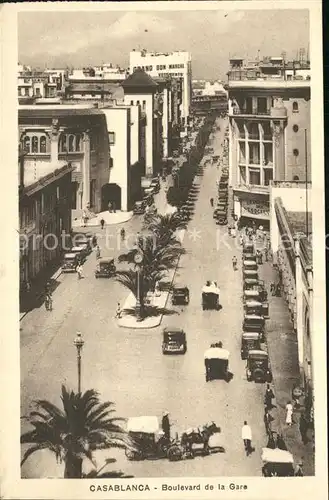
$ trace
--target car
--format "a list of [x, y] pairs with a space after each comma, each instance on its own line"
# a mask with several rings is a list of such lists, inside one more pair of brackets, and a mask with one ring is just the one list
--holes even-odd
[[92, 239], [85, 235], [84, 235], [81, 234], [74, 238], [74, 242], [76, 247], [80, 247], [84, 249], [85, 254], [88, 255], [92, 252]]
[[76, 253], [65, 253], [63, 259], [62, 266], [62, 272], [65, 273], [72, 272], [76, 272], [76, 268], [78, 264], [78, 257]]
[[243, 360], [247, 359], [249, 350], [260, 350], [261, 348], [261, 340], [259, 332], [244, 332], [242, 333], [241, 342], [241, 347], [240, 351], [241, 355], [241, 359]]
[[268, 353], [265, 351], [257, 349], [259, 350], [249, 350], [247, 359], [246, 372], [247, 381], [252, 381], [260, 383], [268, 383], [272, 382], [272, 377]]
[[155, 188], [151, 186], [150, 187], [144, 188], [143, 192], [144, 194], [144, 198], [149, 196], [152, 195], [152, 197], [155, 193]]
[[162, 354], [185, 354], [187, 350], [187, 346], [186, 335], [185, 331], [179, 328], [171, 327], [166, 327], [163, 331]]
[[160, 183], [158, 178], [153, 178], [150, 186], [154, 191], [156, 193], [158, 193], [160, 190]]
[[146, 209], [146, 203], [143, 199], [142, 201], [136, 201], [133, 208], [133, 212], [135, 215], [138, 214], [144, 214]]
[[95, 273], [95, 278], [108, 278], [114, 275], [116, 271], [116, 268], [114, 264], [114, 259], [108, 258], [104, 258], [100, 260], [99, 260], [97, 264], [97, 267]]
[[78, 261], [83, 262], [85, 261], [87, 253], [87, 247], [85, 246], [75, 246], [70, 249], [70, 253], [73, 253], [77, 255], [77, 257]]
[[188, 287], [180, 285], [175, 285], [173, 286], [172, 295], [172, 304], [175, 305], [187, 305], [189, 302], [189, 291]]

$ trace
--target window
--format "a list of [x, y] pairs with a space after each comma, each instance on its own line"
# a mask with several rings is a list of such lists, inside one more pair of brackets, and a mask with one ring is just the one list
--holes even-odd
[[18, 95], [21, 96], [22, 95], [22, 91], [21, 87], [18, 87]]
[[62, 134], [59, 139], [58, 146], [59, 153], [60, 152], [65, 152], [67, 151], [66, 144], [66, 135]]
[[246, 167], [244, 166], [240, 166], [240, 183], [244, 185], [245, 183], [246, 185]]
[[252, 185], [260, 185], [260, 170], [250, 169], [249, 170], [249, 184]]
[[80, 151], [81, 137], [78, 133], [76, 136], [76, 146], [75, 150], [78, 151]]
[[29, 96], [29, 89], [27, 88], [25, 88], [25, 96]]
[[273, 171], [274, 170], [266, 168], [268, 169], [264, 169], [264, 185], [267, 186], [269, 185], [270, 181], [274, 180], [273, 179]]
[[40, 139], [40, 153], [46, 153], [47, 151], [47, 145], [46, 136], [41, 136]]
[[298, 125], [294, 124], [296, 125], [293, 125], [293, 130], [296, 134], [297, 133], [299, 129]]
[[38, 153], [39, 151], [39, 142], [38, 137], [34, 136], [32, 138], [32, 153]]
[[115, 143], [115, 132], [109, 132], [109, 143], [110, 145], [114, 145]]
[[257, 98], [257, 110], [258, 114], [266, 114], [267, 112], [267, 98], [265, 97], [261, 97]]
[[293, 178], [294, 181], [299, 181], [299, 176], [295, 175]]
[[299, 156], [299, 150], [297, 149], [293, 149], [293, 154], [295, 157]]
[[35, 90], [36, 92], [36, 96], [39, 97], [41, 96], [41, 93], [40, 88], [37, 87]]
[[30, 152], [31, 147], [31, 143], [30, 138], [31, 137], [28, 136], [24, 137], [23, 143], [23, 147], [26, 152]]
[[72, 152], [75, 150], [75, 146], [74, 142], [75, 144], [75, 139], [74, 135], [69, 135], [68, 147], [68, 151], [71, 152]]
[[134, 103], [132, 99], [130, 102], [130, 105], [133, 105]]
[[96, 186], [96, 179], [92, 179], [90, 182], [90, 206], [93, 207], [95, 206], [95, 202]]
[[146, 106], [146, 100], [143, 100], [142, 103], [142, 109], [145, 110]]
[[293, 104], [293, 108], [292, 106], [293, 112], [297, 113], [299, 111], [298, 102], [294, 101]]
[[136, 103], [138, 105], [140, 105], [140, 101], [138, 99]]

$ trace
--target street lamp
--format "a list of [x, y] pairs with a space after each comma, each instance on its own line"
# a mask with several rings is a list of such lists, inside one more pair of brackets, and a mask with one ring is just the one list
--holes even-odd
[[81, 354], [82, 348], [84, 344], [84, 341], [80, 332], [79, 333], [78, 331], [77, 336], [74, 340], [74, 345], [76, 346], [77, 350], [77, 357], [78, 375], [78, 393], [81, 393]]
[[141, 310], [140, 289], [140, 264], [141, 264], [143, 260], [143, 256], [141, 252], [135, 253], [134, 260], [136, 264], [137, 282], [137, 288], [136, 307], [136, 311], [137, 321], [141, 321], [142, 319], [141, 314]]

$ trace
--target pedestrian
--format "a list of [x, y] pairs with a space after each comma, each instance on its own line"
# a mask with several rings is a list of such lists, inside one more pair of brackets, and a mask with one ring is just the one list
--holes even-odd
[[264, 419], [264, 421], [266, 432], [269, 436], [270, 435], [272, 431], [271, 426], [272, 422], [274, 419], [270, 413], [269, 412], [267, 408], [265, 408]]
[[101, 229], [103, 230], [104, 229], [105, 221], [103, 218], [100, 220]]
[[233, 256], [232, 260], [233, 270], [236, 271], [237, 269], [237, 257], [235, 256]]
[[168, 412], [164, 412], [162, 418], [162, 429], [164, 433], [165, 438], [169, 441], [170, 441], [170, 429], [169, 414]]
[[307, 434], [308, 428], [308, 423], [305, 417], [304, 413], [301, 413], [299, 421], [299, 428], [301, 436], [302, 441], [305, 446], [308, 442], [308, 438]]
[[101, 255], [101, 253], [99, 245], [97, 244], [95, 248], [96, 258], [97, 260], [100, 259]]
[[286, 424], [289, 426], [291, 426], [293, 422], [292, 418], [293, 416], [293, 406], [291, 402], [292, 401], [288, 401], [288, 402], [286, 405]]
[[81, 263], [82, 262], [79, 262], [76, 268], [77, 274], [78, 276], [78, 280], [82, 279], [83, 277], [84, 279], [83, 271], [83, 267]]
[[265, 262], [268, 262], [268, 250], [267, 245], [264, 249], [264, 252]]
[[272, 399], [274, 399], [275, 396], [271, 387], [270, 388], [270, 384], [267, 384], [267, 385], [264, 397], [264, 401], [265, 407], [269, 410], [273, 408]]
[[283, 438], [282, 434], [278, 434], [277, 436], [276, 443], [276, 448], [286, 451], [287, 451], [287, 447]]
[[116, 312], [115, 318], [120, 319], [122, 316], [122, 311], [121, 307], [120, 302], [118, 302]]
[[258, 260], [259, 258], [259, 264], [262, 265], [263, 263], [263, 255], [261, 251], [259, 251], [259, 255]]
[[214, 204], [214, 199], [212, 198], [210, 198], [210, 204], [212, 208]]
[[303, 471], [303, 456], [302, 458], [296, 465], [295, 471], [294, 475], [298, 477], [302, 477], [304, 476]]
[[252, 452], [253, 450], [251, 445], [252, 439], [252, 434], [251, 429], [247, 422], [248, 421], [244, 421], [244, 425], [243, 425], [241, 434], [244, 445], [245, 450], [246, 452], [246, 456], [249, 456]]
[[272, 296], [275, 296], [275, 287], [276, 289], [274, 282], [271, 282], [270, 285], [270, 292]]

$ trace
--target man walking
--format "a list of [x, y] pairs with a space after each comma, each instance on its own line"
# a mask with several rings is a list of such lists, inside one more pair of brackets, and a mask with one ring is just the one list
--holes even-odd
[[162, 418], [162, 429], [164, 433], [165, 438], [169, 441], [170, 441], [170, 429], [169, 414], [168, 412], [164, 412]]
[[235, 256], [233, 256], [232, 260], [233, 270], [236, 271], [237, 269], [237, 257]]
[[246, 456], [248, 456], [253, 452], [251, 444], [252, 440], [252, 434], [251, 429], [247, 422], [248, 421], [244, 421], [244, 425], [243, 425], [241, 434], [244, 445], [245, 450], [246, 452]]
[[102, 218], [100, 221], [101, 228], [103, 231], [104, 228], [105, 220]]
[[272, 422], [274, 419], [270, 413], [269, 412], [267, 408], [265, 408], [264, 419], [264, 421], [266, 432], [269, 435], [271, 435], [272, 431], [271, 426]]
[[115, 318], [118, 319], [120, 319], [122, 316], [122, 311], [121, 307], [120, 302], [118, 302], [116, 312]]
[[76, 268], [77, 273], [78, 277], [78, 280], [82, 279], [83, 277], [84, 279], [83, 272], [83, 268], [81, 262], [79, 262]]
[[270, 386], [270, 384], [267, 384], [267, 386], [264, 397], [264, 402], [266, 409], [270, 410], [271, 409], [275, 406], [272, 404], [272, 400], [275, 397], [273, 391]]
[[96, 254], [96, 258], [97, 260], [100, 259], [101, 254], [100, 252], [100, 248], [98, 244], [97, 243], [95, 250]]

